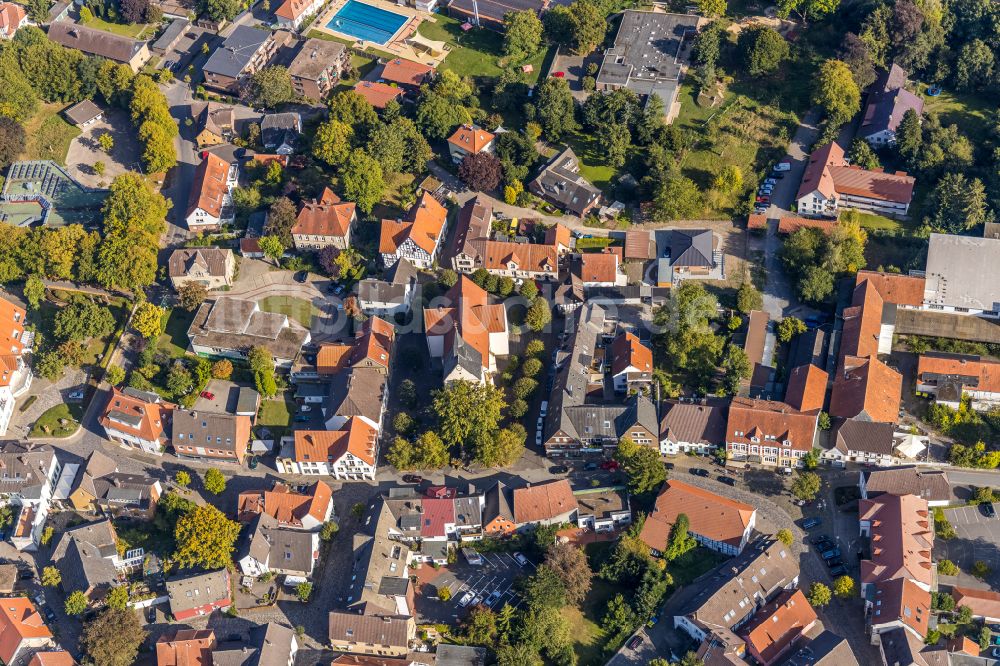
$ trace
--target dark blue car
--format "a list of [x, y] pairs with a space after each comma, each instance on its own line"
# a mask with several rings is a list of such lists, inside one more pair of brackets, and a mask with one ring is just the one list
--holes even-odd
[[808, 530], [815, 528], [822, 524], [822, 519], [814, 517], [806, 519], [802, 522], [802, 528]]

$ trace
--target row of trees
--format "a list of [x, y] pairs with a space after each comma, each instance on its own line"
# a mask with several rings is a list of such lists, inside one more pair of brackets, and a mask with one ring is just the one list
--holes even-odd
[[794, 279], [799, 296], [804, 300], [816, 303], [822, 302], [833, 294], [835, 279], [845, 274], [854, 273], [865, 266], [864, 250], [867, 242], [867, 233], [861, 228], [856, 211], [846, 211], [829, 232], [815, 228], [803, 228], [790, 235], [785, 241], [780, 251], [780, 255], [785, 271]]

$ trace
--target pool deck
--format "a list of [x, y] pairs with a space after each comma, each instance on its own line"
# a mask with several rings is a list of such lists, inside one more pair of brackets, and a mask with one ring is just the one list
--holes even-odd
[[362, 4], [366, 4], [407, 17], [407, 20], [393, 36], [384, 44], [366, 41], [337, 31], [327, 27], [337, 12], [346, 4], [348, 0], [335, 0], [319, 18], [313, 22], [311, 28], [350, 42], [356, 48], [360, 50], [372, 49], [389, 53], [395, 56], [436, 67], [445, 59], [450, 48], [446, 43], [429, 40], [417, 34], [417, 29], [422, 21], [436, 21], [432, 14], [383, 0], [363, 0]]

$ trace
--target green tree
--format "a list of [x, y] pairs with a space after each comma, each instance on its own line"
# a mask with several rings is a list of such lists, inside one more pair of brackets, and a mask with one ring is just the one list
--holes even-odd
[[484, 605], [476, 605], [471, 609], [462, 626], [467, 642], [473, 645], [493, 646], [497, 634], [496, 614], [489, 608]]
[[776, 534], [776, 538], [790, 548], [794, 541], [794, 537], [790, 529], [785, 528], [781, 528]]
[[108, 608], [124, 610], [128, 607], [129, 593], [127, 585], [119, 585], [112, 588], [105, 597], [105, 603]]
[[83, 614], [89, 606], [89, 602], [85, 594], [80, 590], [74, 590], [67, 598], [64, 605], [64, 609], [67, 615], [76, 616]]
[[45, 287], [41, 279], [36, 275], [30, 275], [27, 279], [24, 286], [24, 295], [31, 309], [37, 309], [45, 295]]
[[176, 398], [186, 395], [191, 392], [194, 387], [194, 379], [192, 375], [181, 360], [176, 360], [171, 366], [167, 376], [166, 386]]
[[234, 368], [232, 362], [227, 359], [221, 359], [211, 364], [211, 374], [213, 378], [227, 380], [232, 376]]
[[976, 90], [992, 85], [996, 85], [995, 67], [996, 61], [993, 50], [990, 46], [980, 39], [973, 39], [961, 47], [955, 64], [954, 73], [955, 84], [958, 89], [967, 91]]
[[849, 598], [854, 595], [855, 587], [854, 579], [847, 575], [841, 575], [834, 580], [833, 593], [838, 597], [844, 599]]
[[992, 633], [990, 628], [986, 626], [980, 627], [978, 638], [978, 643], [981, 651], [984, 652], [989, 649], [992, 643]]
[[345, 90], [331, 96], [329, 100], [330, 120], [337, 121], [353, 129], [355, 145], [362, 145], [372, 131], [377, 127], [379, 120], [376, 111], [366, 99], [353, 90]]
[[811, 605], [815, 607], [822, 607], [828, 605], [832, 598], [832, 594], [830, 588], [824, 584], [819, 582], [815, 582], [810, 586], [807, 598]]
[[589, 565], [587, 557], [582, 548], [576, 544], [558, 542], [551, 545], [546, 552], [545, 564], [553, 570], [562, 580], [566, 593], [566, 600], [569, 604], [578, 606], [583, 602], [592, 586], [593, 572]]
[[[821, 450], [817, 448], [813, 448], [803, 456], [802, 460], [803, 466], [807, 471], [815, 470], [818, 466], [821, 454]], [[823, 412], [821, 412], [819, 421], [822, 421]], [[827, 420], [829, 420], [829, 416], [827, 416]]]
[[814, 472], [805, 471], [799, 473], [792, 485], [791, 490], [792, 494], [799, 499], [806, 501], [810, 501], [814, 499], [820, 490], [821, 484], [821, 478]]
[[385, 187], [382, 170], [378, 162], [362, 150], [356, 148], [350, 155], [344, 165], [341, 180], [345, 195], [347, 199], [356, 203], [358, 208], [365, 213], [370, 213], [374, 206], [381, 200]]
[[339, 531], [339, 524], [332, 520], [323, 523], [320, 532], [320, 538], [325, 542], [330, 542]]
[[978, 178], [968, 178], [962, 173], [945, 173], [936, 184], [928, 199], [926, 206], [928, 214], [924, 222], [933, 229], [945, 233], [958, 234], [992, 219], [987, 203], [986, 188]]
[[304, 603], [308, 601], [311, 596], [313, 587], [312, 583], [305, 581], [298, 584], [295, 589], [296, 590], [296, 594], [299, 600]]
[[162, 332], [161, 321], [164, 311], [165, 310], [147, 301], [140, 303], [133, 314], [131, 321], [132, 327], [143, 337], [147, 339], [152, 339], [158, 336]]
[[529, 578], [523, 583], [522, 595], [526, 605], [530, 609], [536, 610], [546, 608], [559, 608], [565, 605], [567, 600], [567, 591], [566, 586], [558, 572], [547, 564], [541, 564]]
[[[0, 116], [0, 168], [5, 168], [15, 161], [24, 150], [26, 138], [26, 133], [23, 125], [22, 125], [14, 119], [6, 116]], [[2, 93], [0, 93], [0, 99], [2, 99]]]
[[197, 282], [186, 282], [177, 289], [180, 303], [183, 308], [189, 311], [194, 311], [208, 298], [208, 289], [204, 284]]
[[540, 49], [543, 29], [542, 23], [535, 11], [524, 11], [508, 12], [504, 17], [504, 31], [503, 54], [515, 62], [519, 62], [534, 55]]
[[152, 190], [150, 185], [137, 173], [128, 172], [116, 177], [112, 182], [109, 195], [105, 200], [102, 210], [104, 239], [98, 251], [95, 277], [102, 286], [133, 291], [152, 284], [155, 280], [158, 267], [157, 256], [160, 235], [166, 230], [165, 219], [169, 206], [162, 195]]
[[114, 140], [113, 136], [109, 133], [105, 132], [100, 135], [97, 140], [100, 148], [106, 153], [110, 153], [114, 146]]
[[820, 68], [812, 98], [813, 103], [821, 107], [824, 111], [831, 126], [839, 126], [851, 119], [860, 109], [860, 90], [852, 75], [850, 68], [842, 61], [830, 59], [824, 62]]
[[56, 587], [60, 585], [62, 579], [60, 571], [54, 566], [45, 566], [42, 572], [41, 581], [43, 586], [50, 587]]
[[[575, 103], [567, 83], [564, 78], [551, 77], [544, 79], [538, 87], [537, 102], [536, 107], [539, 121], [542, 127], [546, 140], [557, 141], [576, 128], [575, 115]], [[576, 4], [580, 4], [587, 0], [578, 0]]]
[[675, 520], [671, 528], [664, 553], [664, 558], [669, 562], [674, 560], [683, 555], [697, 546], [697, 541], [690, 535], [689, 531], [690, 527], [689, 520], [686, 514], [680, 513]]
[[84, 625], [81, 637], [81, 647], [96, 666], [128, 666], [135, 663], [140, 647], [148, 634], [143, 630], [135, 611], [109, 608]]
[[849, 154], [851, 164], [869, 170], [876, 170], [881, 168], [881, 163], [878, 157], [867, 141], [859, 138], [853, 141]]
[[743, 186], [743, 176], [742, 171], [739, 166], [730, 164], [723, 167], [716, 176], [713, 182], [713, 187], [721, 192], [728, 194], [739, 191]]
[[524, 428], [516, 423], [513, 427], [501, 429], [493, 436], [477, 440], [474, 451], [474, 458], [481, 466], [499, 468], [511, 465], [518, 460], [523, 453], [526, 436]]
[[319, 125], [313, 139], [312, 148], [313, 157], [337, 169], [350, 155], [354, 133], [353, 128], [344, 122], [335, 119], [331, 119]]
[[252, 105], [268, 109], [272, 109], [295, 99], [295, 94], [290, 75], [286, 67], [280, 66], [269, 66], [256, 71], [250, 78], [244, 95]]
[[473, 450], [478, 443], [494, 435], [499, 429], [499, 425], [505, 404], [503, 393], [496, 387], [490, 384], [481, 385], [466, 381], [455, 381], [448, 384], [433, 395], [433, 408], [438, 420], [440, 437], [447, 445], [460, 447], [464, 458], [466, 450]]
[[215, 495], [219, 495], [226, 490], [226, 480], [223, 474], [217, 469], [213, 467], [209, 469], [205, 472], [203, 483], [205, 489], [209, 492]]
[[577, 0], [569, 6], [569, 13], [571, 18], [572, 36], [575, 51], [579, 54], [589, 54], [599, 45], [603, 43], [608, 24], [603, 13], [597, 3], [590, 0]]
[[264, 255], [274, 261], [277, 267], [285, 251], [285, 247], [279, 237], [274, 235], [264, 235], [258, 241], [259, 245]]
[[742, 55], [741, 59], [751, 76], [758, 77], [776, 70], [781, 63], [788, 57], [790, 49], [785, 39], [773, 29], [762, 26], [758, 26], [745, 30], [740, 33], [738, 44]]
[[723, 16], [725, 13], [727, 8], [727, 4], [726, 0], [698, 0], [698, 4], [699, 12], [703, 15], [710, 18]]
[[702, 192], [694, 181], [682, 175], [679, 169], [671, 169], [654, 184], [654, 191], [651, 212], [654, 220], [658, 222], [665, 222], [696, 217], [701, 212], [703, 205]]
[[110, 385], [115, 386], [121, 385], [124, 382], [126, 373], [124, 369], [121, 366], [115, 365], [107, 368], [104, 378]]
[[197, 507], [180, 517], [177, 521], [175, 532], [176, 549], [174, 559], [180, 567], [200, 567], [206, 569], [213, 569], [228, 566], [231, 562], [231, 557], [240, 529], [239, 524], [230, 520], [221, 512], [213, 506], [208, 505]]
[[750, 378], [752, 369], [748, 355], [740, 346], [730, 343], [727, 347], [722, 359], [721, 366], [724, 372], [724, 389], [728, 394], [735, 395], [743, 381]]
[[54, 319], [54, 331], [55, 338], [62, 342], [69, 341], [84, 341], [105, 336], [112, 332], [114, 325], [114, 317], [108, 309], [88, 299], [81, 301], [75, 301], [64, 307], [57, 312]]
[[703, 285], [695, 281], [686, 280], [670, 294], [665, 304], [654, 312], [654, 321], [660, 332], [653, 337], [654, 349], [663, 360], [664, 368], [669, 371], [685, 373], [689, 382], [701, 388], [709, 386], [715, 375], [718, 361], [724, 342], [712, 329], [711, 322], [717, 315], [718, 303], [714, 296], [708, 293]]
[[539, 298], [534, 301], [528, 309], [525, 319], [525, 323], [531, 331], [538, 333], [543, 331], [549, 324], [552, 320], [552, 316], [549, 304], [545, 299]]
[[992, 570], [986, 562], [978, 559], [973, 565], [970, 572], [973, 576], [981, 580], [985, 580], [992, 572]]
[[637, 495], [655, 491], [666, 479], [666, 470], [659, 458], [659, 452], [648, 447], [638, 445], [630, 437], [622, 437], [614, 454], [614, 458], [621, 466], [627, 477], [627, 485], [630, 493]]
[[793, 11], [799, 14], [802, 18], [804, 24], [807, 23], [808, 18], [821, 19], [834, 13], [840, 4], [840, 0], [778, 0], [778, 15], [782, 18], [787, 18]]
[[782, 319], [778, 324], [777, 331], [779, 341], [783, 343], [787, 343], [791, 341], [793, 337], [806, 332], [807, 328], [804, 322], [796, 317], [789, 316]]
[[957, 575], [960, 570], [951, 560], [944, 559], [938, 561], [938, 572], [940, 575], [951, 576]]
[[905, 159], [908, 164], [914, 164], [922, 146], [923, 136], [919, 115], [912, 109], [908, 109], [904, 114], [896, 131], [896, 141], [895, 146], [898, 153]]
[[179, 470], [175, 475], [175, 482], [179, 487], [185, 488], [189, 486], [192, 480], [190, 475], [187, 471]]
[[745, 279], [741, 284], [738, 290], [737, 297], [737, 307], [740, 312], [744, 314], [748, 314], [754, 310], [760, 310], [763, 306], [763, 299], [761, 294], [749, 279]]

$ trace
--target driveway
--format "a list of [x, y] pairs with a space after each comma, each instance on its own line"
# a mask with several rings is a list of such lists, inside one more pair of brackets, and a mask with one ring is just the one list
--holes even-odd
[[[482, 553], [483, 563], [479, 565], [470, 565], [461, 554], [456, 564], [436, 569], [423, 563], [417, 573], [416, 611], [418, 623], [455, 623], [477, 604], [487, 604], [496, 611], [508, 604], [516, 608], [521, 603], [514, 587], [518, 578], [533, 574], [536, 565], [531, 562], [522, 567], [508, 552]], [[443, 602], [437, 599], [437, 592], [446, 586], [452, 595], [449, 601]]]
[[[943, 510], [958, 536], [951, 540], [935, 539], [935, 555], [939, 558], [951, 559], [966, 574], [971, 571], [973, 565], [978, 561], [985, 562], [992, 572], [985, 579], [995, 588], [1000, 582], [1000, 517], [987, 517], [980, 506], [968, 506]], [[994, 503], [994, 511], [1000, 505]]]

